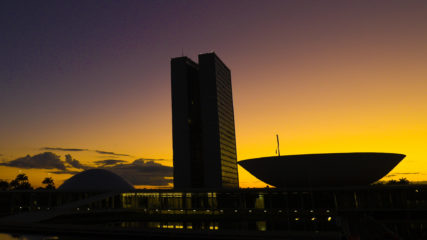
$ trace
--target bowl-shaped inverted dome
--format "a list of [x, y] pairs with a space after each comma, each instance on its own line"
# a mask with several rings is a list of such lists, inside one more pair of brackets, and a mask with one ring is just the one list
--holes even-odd
[[134, 190], [133, 186], [121, 177], [107, 170], [101, 169], [90, 169], [77, 174], [65, 181], [58, 189], [64, 191], [82, 191], [95, 192], [118, 191], [122, 192], [125, 191]]
[[393, 169], [405, 156], [404, 154], [384, 153], [371, 153], [357, 152], [355, 153], [340, 153], [318, 154], [291, 155], [268, 157], [245, 160], [237, 162], [243, 167], [260, 180], [271, 185], [281, 188], [308, 187], [354, 186], [357, 185], [367, 185], [380, 179]]

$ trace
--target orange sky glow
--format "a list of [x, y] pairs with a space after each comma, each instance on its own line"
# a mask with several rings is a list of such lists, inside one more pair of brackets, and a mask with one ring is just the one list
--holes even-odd
[[[401, 153], [408, 156], [382, 180], [405, 178], [411, 181], [427, 181], [427, 4], [420, 2], [393, 2], [386, 6], [379, 1], [374, 7], [365, 2], [358, 4], [337, 4], [331, 9], [315, 4], [308, 6], [294, 2], [282, 3], [278, 2], [258, 9], [259, 1], [250, 6], [231, 6], [217, 22], [211, 20], [212, 15], [204, 6], [196, 4], [194, 11], [205, 11], [210, 15], [178, 16], [179, 21], [168, 29], [166, 17], [157, 21], [163, 28], [150, 30], [152, 41], [139, 44], [137, 38], [143, 40], [145, 36], [136, 25], [120, 31], [128, 31], [123, 40], [118, 37], [99, 48], [95, 47], [85, 55], [86, 48], [75, 46], [80, 53], [67, 59], [67, 50], [51, 63], [56, 67], [31, 70], [36, 65], [18, 65], [28, 70], [15, 78], [36, 80], [12, 86], [3, 81], [2, 94], [10, 93], [10, 97], [0, 97], [0, 162], [4, 163], [20, 157], [42, 153], [44, 147], [79, 148], [123, 153], [128, 156], [105, 156], [92, 151], [73, 152], [53, 151], [64, 159], [67, 153], [84, 164], [95, 166], [94, 161], [113, 158], [129, 163], [138, 158], [153, 159], [163, 165], [172, 166], [172, 146], [170, 76], [170, 58], [180, 56], [183, 48], [185, 55], [195, 59], [198, 53], [214, 50], [231, 70], [232, 78], [238, 160], [275, 155], [276, 145], [275, 134], [280, 134], [281, 155], [293, 154], [347, 152], [382, 152]], [[73, 174], [54, 174], [54, 169], [27, 169], [0, 165], [0, 179], [11, 181], [19, 172], [26, 173], [34, 186], [40, 186], [43, 178], [50, 176], [59, 185]], [[267, 186], [239, 166], [240, 188]], [[166, 39], [187, 37], [176, 29], [191, 23], [193, 41], [178, 40], [177, 44], [169, 46]], [[221, 2], [212, 7], [220, 10], [226, 2]], [[7, 80], [6, 70], [2, 70], [0, 77]], [[199, 28], [197, 24], [203, 25], [210, 29]], [[48, 89], [36, 93], [35, 89]], [[145, 8], [139, 7], [142, 15]], [[82, 46], [90, 44], [83, 41]]]

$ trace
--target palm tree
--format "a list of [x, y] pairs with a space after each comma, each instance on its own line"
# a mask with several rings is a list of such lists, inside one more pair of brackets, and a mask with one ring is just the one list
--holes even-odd
[[400, 178], [399, 180], [395, 180], [393, 179], [388, 181], [387, 184], [392, 185], [405, 185], [410, 183], [409, 180], [408, 180], [405, 178]]
[[43, 182], [41, 183], [46, 185], [45, 189], [54, 190], [55, 190], [55, 186], [54, 181], [51, 177], [47, 177], [42, 181]]
[[16, 180], [17, 180], [21, 182], [29, 181], [28, 180], [28, 178], [26, 174], [24, 173], [20, 173], [22, 174], [18, 174], [16, 178]]
[[400, 178], [398, 182], [400, 184], [409, 184], [409, 180], [407, 180], [407, 179], [403, 177], [404, 178]]
[[28, 178], [26, 174], [22, 173], [23, 174], [18, 174], [15, 179], [10, 182], [10, 186], [12, 190], [31, 190], [33, 189], [31, 185], [28, 180]]

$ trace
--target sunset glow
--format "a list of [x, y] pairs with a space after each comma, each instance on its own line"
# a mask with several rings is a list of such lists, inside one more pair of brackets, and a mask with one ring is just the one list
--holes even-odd
[[[13, 3], [0, 5], [2, 14], [0, 48], [0, 179], [11, 181], [20, 171], [27, 174], [33, 186], [40, 186], [43, 179], [49, 175], [54, 179], [57, 186], [76, 172], [84, 170], [66, 164], [68, 170], [58, 173], [58, 169], [10, 166], [10, 162], [16, 159], [45, 152], [54, 152], [64, 162], [66, 154], [88, 167], [108, 166], [101, 160], [119, 160], [115, 164], [138, 164], [142, 167], [153, 164], [172, 167], [172, 136], [170, 70], [170, 59], [183, 54], [193, 58], [202, 52], [215, 51], [231, 70], [232, 79], [238, 160], [275, 155], [277, 133], [280, 137], [281, 155], [294, 154], [344, 152], [381, 152], [400, 153], [408, 156], [383, 180], [406, 178], [411, 181], [427, 181], [427, 1], [355, 1], [351, 2], [333, 1], [256, 1], [202, 1], [88, 2], [70, 1], [66, 3], [52, 2], [29, 2], [23, 5]], [[239, 166], [240, 188], [267, 186]], [[152, 184], [135, 184], [140, 188], [173, 187], [165, 180], [163, 185], [156, 185], [158, 179]]]

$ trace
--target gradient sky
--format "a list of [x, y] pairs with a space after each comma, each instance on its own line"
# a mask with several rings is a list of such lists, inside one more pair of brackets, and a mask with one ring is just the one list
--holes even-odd
[[[427, 1], [167, 1], [0, 1], [0, 179], [12, 180], [19, 172], [25, 172], [36, 187], [44, 177], [51, 176], [58, 184], [83, 168], [74, 168], [69, 164], [61, 174], [55, 169], [44, 166], [27, 166], [11, 167], [11, 161], [30, 155], [52, 151], [64, 162], [66, 153], [87, 167], [96, 166], [95, 161], [116, 160], [115, 164], [130, 166], [137, 165], [172, 166], [171, 104], [170, 87], [170, 58], [185, 55], [197, 60], [196, 54], [215, 51], [232, 71], [232, 77], [238, 160], [274, 155], [276, 147], [275, 133], [280, 134], [281, 154], [373, 151], [401, 153], [408, 155], [390, 174], [387, 179], [405, 177], [413, 181], [427, 181]], [[240, 187], [264, 187], [264, 184], [239, 167]]]

